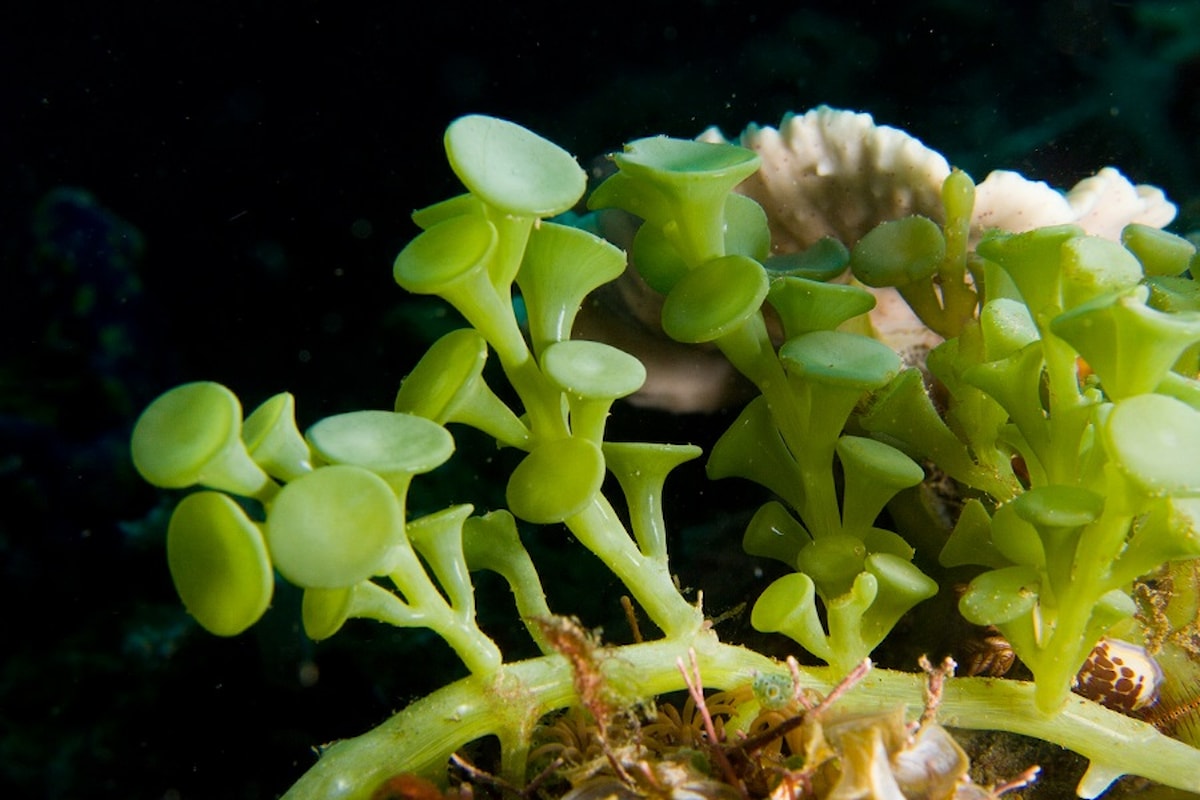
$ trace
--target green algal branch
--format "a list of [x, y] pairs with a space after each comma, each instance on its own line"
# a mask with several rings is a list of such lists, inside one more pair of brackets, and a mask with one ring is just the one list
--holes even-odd
[[[370, 732], [324, 748], [320, 759], [287, 793], [284, 800], [366, 800], [378, 784], [391, 775], [403, 773], [436, 774], [442, 769], [446, 756], [468, 743], [493, 734], [503, 743], [522, 741], [539, 717], [577, 702], [570, 665], [562, 656], [551, 656], [507, 665], [495, 674], [468, 677], [417, 701]], [[1200, 751], [1161, 736], [1152, 726], [1076, 697], [1056, 715], [1043, 715], [1034, 709], [1032, 683], [978, 678], [957, 678], [947, 682], [938, 714], [942, 723], [952, 727], [1004, 730], [1053, 742], [1086, 756], [1092, 763], [1080, 786], [1081, 797], [1095, 797], [1121, 774], [1137, 774], [1171, 787], [1195, 791], [1200, 789]], [[740, 647], [721, 643], [710, 632], [688, 640], [674, 639], [616, 648], [601, 661], [607, 686], [617, 695], [632, 701], [685, 688], [676, 662], [695, 650], [706, 689], [717, 690], [745, 686], [764, 674], [786, 679], [788, 670], [777, 662]], [[924, 676], [875, 669], [838, 703], [850, 713], [904, 706], [911, 720], [924, 708]], [[837, 673], [828, 667], [801, 670], [802, 687], [827, 694], [837, 682]], [[505, 774], [520, 780], [524, 764], [509, 762]]]
[[[1200, 751], [1069, 692], [1072, 680], [1095, 641], [1134, 612], [1129, 584], [1166, 563], [1200, 557], [1200, 392], [1193, 377], [1200, 334], [1200, 295], [1185, 277], [1195, 249], [1170, 234], [1130, 226], [1118, 245], [1065, 225], [1017, 234], [991, 233], [970, 253], [974, 184], [957, 170], [941, 186], [946, 223], [911, 216], [876, 226], [850, 250], [828, 239], [794, 259], [771, 257], [767, 215], [754, 201], [730, 190], [759, 167], [758, 156], [742, 148], [658, 137], [635, 142], [614, 157], [619, 170], [591, 195], [591, 207], [617, 207], [642, 219], [631, 256], [646, 283], [664, 295], [661, 328], [680, 343], [714, 345], [759, 391], [708, 454], [707, 475], [755, 480], [779, 496], [756, 512], [743, 534], [743, 549], [789, 567], [756, 598], [749, 620], [760, 631], [782, 633], [830, 666], [800, 669], [800, 688], [829, 694], [939, 585], [914, 564], [914, 545], [939, 547], [944, 568], [979, 567], [958, 605], [967, 621], [1000, 629], [1036, 680], [949, 679], [938, 712], [945, 725], [1015, 732], [1070, 748], [1092, 761], [1078, 791], [1091, 798], [1122, 773], [1200, 791]], [[447, 761], [463, 745], [493, 736], [499, 743], [498, 773], [516, 786], [526, 782], [533, 732], [548, 713], [580, 704], [595, 712], [596, 691], [626, 710], [686, 684], [677, 664], [695, 650], [706, 689], [737, 689], [762, 678], [790, 682], [783, 665], [744, 647], [719, 642], [697, 602], [687, 600], [670, 573], [662, 485], [674, 467], [701, 454], [696, 446], [606, 441], [609, 409], [648, 380], [641, 361], [609, 344], [573, 339], [574, 320], [585, 297], [626, 270], [626, 254], [587, 231], [550, 221], [575, 206], [585, 189], [585, 173], [568, 153], [513, 123], [471, 115], [446, 130], [447, 157], [467, 192], [413, 214], [422, 231], [397, 257], [392, 274], [405, 290], [441, 296], [468, 322], [435, 342], [398, 389], [393, 409], [336, 413], [299, 432], [290, 394], [274, 395], [243, 419], [237, 396], [205, 380], [174, 388], [149, 405], [135, 427], [131, 455], [149, 482], [170, 489], [200, 488], [179, 501], [167, 530], [167, 563], [182, 601], [199, 624], [217, 635], [236, 636], [259, 619], [270, 604], [276, 573], [303, 590], [303, 629], [314, 641], [332, 636], [351, 618], [432, 630], [451, 646], [471, 674], [406, 708], [371, 732], [331, 745], [288, 798], [369, 798], [399, 772], [444, 781]], [[664, 638], [605, 648], [553, 615], [516, 522], [565, 526], [627, 589]], [[450, 424], [473, 426], [516, 452], [502, 510], [476, 516], [467, 502], [414, 519], [407, 500], [419, 478], [455, 454]], [[925, 377], [883, 342], [860, 334], [875, 298], [859, 286], [828, 283], [848, 266], [864, 284], [896, 288], [946, 341], [929, 354]], [[500, 574], [542, 657], [510, 663], [479, 626], [473, 570]], [[910, 719], [925, 709], [925, 675], [875, 670], [836, 703], [837, 712], [877, 715], [900, 705]], [[926, 476], [926, 460], [970, 490], [950, 532], [933, 516], [893, 515], [900, 532], [879, 527], [886, 508], [902, 511]], [[487, 386], [482, 370], [492, 351], [520, 404], [514, 411]], [[628, 527], [603, 490], [611, 473], [624, 495]], [[757, 699], [727, 724], [730, 735], [754, 716]], [[513, 292], [520, 292], [528, 322], [517, 322]], [[901, 535], [914, 518], [934, 532]], [[783, 331], [773, 342], [764, 309]], [[936, 408], [924, 378], [940, 391]]]

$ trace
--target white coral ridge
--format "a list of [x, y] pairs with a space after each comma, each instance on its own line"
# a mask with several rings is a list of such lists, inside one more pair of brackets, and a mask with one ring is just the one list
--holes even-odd
[[[801, 115], [787, 114], [777, 128], [749, 125], [735, 142], [757, 152], [763, 161], [760, 170], [740, 185], [737, 190], [755, 199], [767, 212], [775, 253], [786, 253], [804, 249], [826, 235], [851, 245], [879, 223], [916, 213], [943, 222], [940, 188], [951, 169], [945, 158], [902, 130], [874, 123], [871, 115], [821, 106]], [[1162, 228], [1174, 218], [1177, 209], [1156, 186], [1134, 185], [1115, 168], [1107, 167], [1080, 182], [1064, 195], [1043, 182], [1031, 181], [1012, 171], [993, 171], [977, 186], [971, 238], [976, 241], [989, 227], [1017, 233], [1043, 226], [1070, 223], [1079, 224], [1087, 233], [1116, 240], [1125, 225], [1135, 222]], [[711, 127], [698, 137], [702, 141], [727, 142], [719, 130]]]

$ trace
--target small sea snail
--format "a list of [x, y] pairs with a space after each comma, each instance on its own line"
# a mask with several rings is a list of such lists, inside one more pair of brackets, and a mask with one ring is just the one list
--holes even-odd
[[1121, 640], [1102, 638], [1095, 647], [1076, 676], [1074, 690], [1081, 695], [1119, 712], [1128, 713], [1148, 707], [1157, 701], [1163, 673], [1156, 661], [1141, 647]]

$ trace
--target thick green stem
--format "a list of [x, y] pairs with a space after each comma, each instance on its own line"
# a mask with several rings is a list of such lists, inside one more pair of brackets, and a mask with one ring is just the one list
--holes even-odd
[[[465, 678], [412, 704], [373, 730], [325, 749], [319, 761], [284, 795], [285, 800], [367, 800], [378, 785], [392, 775], [411, 772], [442, 780], [448, 756], [464, 744], [494, 734], [504, 745], [528, 734], [538, 717], [576, 702], [573, 677], [565, 658], [555, 655], [507, 665], [498, 674]], [[1059, 713], [1049, 716], [1035, 710], [1032, 683], [963, 677], [947, 681], [938, 714], [940, 723], [953, 727], [1007, 731], [1052, 742], [1082, 754], [1093, 762], [1086, 785], [1090, 797], [1104, 788], [1095, 776], [1138, 775], [1171, 787], [1200, 791], [1200, 751], [1163, 735], [1149, 725], [1075, 696]], [[761, 674], [787, 679], [783, 665], [741, 647], [719, 643], [710, 632], [692, 639], [674, 639], [617, 648], [601, 664], [609, 686], [619, 698], [635, 700], [685, 688], [676, 659], [686, 659], [689, 646], [694, 646], [706, 690], [730, 689], [748, 684]], [[846, 712], [876, 712], [902, 705], [913, 719], [924, 709], [924, 676], [876, 669], [837, 702], [835, 709]], [[837, 680], [832, 668], [805, 669], [801, 673], [802, 688], [828, 694]], [[507, 777], [520, 782], [525, 776], [508, 773]]]

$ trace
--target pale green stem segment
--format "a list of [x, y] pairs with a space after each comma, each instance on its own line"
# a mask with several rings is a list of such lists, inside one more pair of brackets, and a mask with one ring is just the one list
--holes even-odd
[[[470, 742], [492, 734], [498, 737], [506, 753], [504, 777], [522, 782], [526, 751], [518, 746], [541, 716], [577, 701], [570, 667], [562, 656], [549, 656], [507, 665], [494, 675], [467, 677], [416, 702], [373, 730], [325, 749], [319, 761], [284, 795], [285, 800], [367, 800], [378, 785], [392, 775], [411, 772], [442, 780], [448, 755]], [[1032, 683], [963, 677], [946, 683], [937, 719], [946, 726], [1006, 731], [1050, 741], [1081, 754], [1093, 762], [1079, 787], [1083, 796], [1095, 797], [1121, 774], [1137, 775], [1173, 788], [1200, 792], [1200, 751], [1163, 735], [1147, 724], [1075, 696], [1056, 716], [1035, 711]], [[709, 633], [693, 641], [673, 639], [618, 648], [602, 664], [608, 684], [616, 695], [631, 701], [685, 688], [677, 663], [694, 646], [706, 690], [720, 690], [746, 685], [763, 676], [788, 679], [783, 665], [738, 646], [721, 644]], [[924, 676], [875, 669], [838, 701], [834, 709], [848, 713], [875, 712], [902, 704], [913, 719], [924, 709]], [[838, 679], [832, 668], [807, 668], [800, 673], [803, 688], [828, 694]]]
[[705, 624], [702, 610], [686, 601], [675, 584], [665, 560], [646, 555], [635, 544], [606, 498], [599, 492], [582, 511], [564, 521], [578, 540], [601, 560], [621, 580], [654, 623], [669, 637], [691, 637]]

